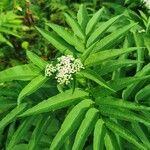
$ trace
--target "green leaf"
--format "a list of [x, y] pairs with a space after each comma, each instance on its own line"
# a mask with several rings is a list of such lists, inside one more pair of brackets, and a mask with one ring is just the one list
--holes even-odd
[[110, 19], [106, 22], [101, 24], [90, 36], [87, 41], [87, 43], [86, 47], [88, 47], [92, 44], [99, 39], [99, 36], [100, 38], [102, 34], [107, 31], [107, 30], [115, 21], [119, 19], [122, 15], [118, 15], [120, 16], [116, 16]]
[[84, 4], [81, 4], [79, 8], [79, 10], [77, 14], [77, 19], [79, 24], [84, 32], [85, 32], [86, 27], [89, 20], [89, 18], [88, 13]]
[[143, 143], [146, 147], [147, 146], [148, 149], [150, 149], [150, 141], [149, 141], [147, 136], [145, 135], [144, 131], [140, 125], [141, 124], [139, 124], [135, 122], [136, 123], [132, 123], [132, 127], [135, 132], [137, 136], [138, 138], [139, 136], [139, 138]]
[[[144, 43], [149, 53], [149, 56], [150, 56], [150, 44], [149, 44], [150, 43], [150, 39], [149, 36], [146, 36], [144, 37]], [[149, 19], [150, 20], [150, 19]], [[150, 22], [150, 21], [149, 22]]]
[[38, 121], [36, 126], [33, 132], [30, 140], [28, 146], [28, 150], [33, 150], [37, 149], [41, 139], [44, 134], [44, 133], [49, 125], [50, 125], [51, 119], [50, 115], [49, 117], [45, 118], [46, 117], [41, 117]]
[[87, 69], [83, 71], [80, 71], [80, 73], [78, 73], [89, 79], [95, 82], [101, 86], [106, 88], [109, 89], [109, 90], [114, 92], [114, 91], [109, 85], [108, 83], [107, 85], [107, 82], [95, 72], [89, 69], [87, 71]]
[[125, 34], [129, 31], [130, 31], [131, 28], [137, 24], [133, 23], [130, 23], [132, 24], [127, 25], [122, 28], [121, 28], [116, 31], [115, 31], [107, 36], [103, 38], [103, 39], [98, 42], [94, 50], [94, 52], [97, 52], [103, 49], [109, 49], [107, 48], [112, 47], [112, 45], [114, 45], [118, 40], [119, 39], [124, 36], [125, 36]]
[[83, 98], [89, 95], [88, 94], [88, 93], [77, 88], [74, 91], [74, 93], [72, 93], [72, 89], [68, 90], [64, 91], [66, 92], [61, 93], [49, 98], [49, 99], [43, 101], [36, 105], [24, 112], [21, 116], [27, 116], [35, 114], [39, 114], [40, 113], [52, 111], [72, 105], [79, 102], [80, 100], [81, 102], [81, 98]]
[[74, 50], [75, 49], [64, 40], [57, 35], [51, 32], [46, 31], [37, 27], [36, 28], [47, 41], [49, 42], [57, 49], [62, 53], [67, 54], [73, 54]]
[[101, 15], [102, 16], [104, 9], [104, 8], [103, 6], [100, 10], [95, 13], [89, 21], [86, 27], [86, 35], [89, 35], [94, 29], [96, 25], [100, 19]]
[[93, 146], [93, 150], [103, 150], [104, 148], [104, 138], [106, 133], [105, 124], [104, 126], [104, 121], [101, 119], [99, 119], [96, 124], [94, 129], [94, 133]]
[[116, 137], [114, 133], [107, 129], [106, 132], [106, 134], [104, 138], [106, 150], [120, 150], [120, 148]]
[[[135, 43], [137, 47], [137, 61], [144, 61], [145, 49], [140, 48], [140, 47], [144, 47], [144, 43], [143, 39], [142, 34], [136, 33], [133, 34], [134, 36]], [[137, 69], [136, 70], [137, 72], [141, 70], [143, 66], [143, 64], [137, 64]]]
[[31, 62], [42, 70], [44, 69], [47, 63], [47, 62], [42, 59], [38, 56], [32, 52], [31, 51], [27, 51], [27, 56], [28, 58]]
[[92, 100], [86, 99], [88, 100], [84, 100], [77, 104], [69, 113], [66, 117], [62, 125], [61, 126], [61, 127], [57, 134], [53, 140], [51, 146], [50, 145], [50, 150], [52, 150], [59, 149], [63, 144], [68, 136], [70, 136], [78, 127], [82, 121], [83, 118], [88, 108], [92, 106], [94, 102]]
[[128, 48], [116, 49], [112, 49], [99, 52], [95, 53], [94, 53], [90, 55], [89, 56], [85, 61], [85, 65], [89, 67], [94, 65], [98, 65], [103, 62], [107, 60], [111, 60], [110, 59], [126, 53], [129, 53], [138, 49], [135, 47], [131, 47], [133, 48]]
[[96, 99], [96, 104], [107, 107], [108, 105], [108, 107], [123, 108], [134, 110], [141, 111], [139, 110], [143, 111], [142, 110], [144, 111], [147, 110], [145, 111], [150, 111], [150, 107], [138, 104], [138, 103], [126, 101], [125, 100], [112, 97], [101, 97]]
[[116, 134], [120, 135], [121, 137], [125, 139], [129, 142], [135, 145], [135, 147], [136, 145], [138, 149], [142, 150], [146, 150], [147, 148], [140, 142], [136, 136], [135, 137], [133, 133], [132, 133], [127, 129], [123, 127], [117, 123], [114, 122], [107, 119], [104, 120], [104, 121], [107, 127], [111, 130]]
[[137, 61], [135, 60], [125, 59], [121, 60], [123, 59], [119, 59], [117, 60], [109, 60], [101, 64], [101, 67], [99, 73], [101, 75], [105, 75], [109, 73], [117, 70], [118, 69], [122, 68], [123, 67], [127, 67], [125, 68], [130, 67], [137, 64], [138, 63], [144, 63], [142, 62]]
[[87, 139], [90, 134], [94, 128], [96, 121], [97, 123], [98, 117], [98, 110], [94, 108], [90, 108], [87, 112], [84, 119], [83, 120], [77, 132], [74, 142], [72, 149], [73, 150], [82, 150]]
[[0, 122], [0, 130], [1, 130], [11, 122], [15, 120], [13, 119], [16, 119], [17, 116], [23, 112], [27, 105], [25, 104], [20, 104], [22, 105], [18, 106], [15, 108], [4, 117]]
[[27, 96], [28, 96], [38, 90], [48, 79], [48, 78], [42, 75], [37, 76], [36, 78], [32, 79], [30, 83], [23, 88], [18, 97], [17, 102], [19, 106], [22, 100], [23, 99]]
[[82, 42], [75, 36], [74, 37], [73, 33], [69, 32], [66, 28], [60, 26], [52, 23], [46, 23], [46, 25], [47, 25], [53, 29], [56, 33], [68, 43], [73, 46], [75, 46], [76, 49], [80, 52], [82, 52], [84, 47], [83, 46]]
[[124, 109], [119, 109], [118, 107], [118, 109], [115, 107], [108, 107], [108, 104], [107, 106], [103, 105], [102, 107], [100, 104], [99, 109], [101, 113], [103, 114], [101, 115], [112, 117], [117, 119], [129, 121], [134, 122], [134, 121], [142, 123], [148, 126], [150, 126], [150, 119], [148, 120], [144, 117], [131, 111]]
[[26, 119], [25, 119], [17, 129], [13, 135], [7, 147], [7, 150], [12, 150], [15, 146], [15, 145], [19, 143], [25, 134], [27, 134], [27, 132], [31, 126], [33, 121], [35, 118], [31, 117]]
[[75, 35], [77, 35], [79, 38], [84, 39], [85, 37], [85, 35], [82, 30], [80, 26], [77, 21], [78, 20], [76, 20], [68, 14], [66, 13], [65, 12], [66, 21], [68, 24], [72, 29]]
[[36, 67], [31, 64], [27, 65], [22, 65], [13, 67], [0, 72], [0, 83], [2, 82], [6, 82], [14, 80], [30, 80], [39, 75], [40, 74], [40, 70]]
[[148, 85], [146, 86], [142, 89], [136, 94], [135, 99], [137, 101], [142, 101], [146, 102], [147, 101], [148, 102], [150, 95], [150, 85]]
[[[111, 87], [116, 91], [117, 91], [121, 90], [130, 85], [137, 82], [137, 81], [141, 81], [145, 82], [146, 80], [150, 79], [150, 75], [146, 75], [148, 76], [138, 77], [127, 77], [114, 80], [109, 81], [108, 83], [110, 86]], [[94, 93], [96, 97], [99, 96], [107, 96], [113, 93], [114, 92], [112, 92], [109, 90], [105, 88], [96, 87], [98, 88], [94, 89]]]
[[[143, 86], [147, 81], [146, 80], [144, 81], [140, 81], [140, 80], [134, 83], [135, 84], [130, 85], [123, 91], [122, 95], [123, 99], [128, 99], [135, 96], [136, 94]], [[149, 75], [150, 73], [150, 64], [148, 64], [144, 66], [144, 68], [135, 75], [138, 79], [139, 78], [141, 77], [141, 78], [146, 75]]]

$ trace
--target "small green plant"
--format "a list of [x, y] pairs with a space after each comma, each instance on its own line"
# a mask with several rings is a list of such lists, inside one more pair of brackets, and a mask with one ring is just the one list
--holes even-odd
[[[139, 30], [139, 26], [125, 14], [116, 15], [107, 20], [103, 17], [107, 10], [103, 7], [95, 13], [90, 16], [87, 11], [85, 6], [81, 4], [76, 18], [66, 13], [65, 16], [69, 27], [63, 27], [46, 21], [46, 25], [53, 30], [49, 31], [36, 27], [36, 28], [47, 41], [55, 47], [58, 52], [53, 60], [46, 61], [30, 51], [25, 52], [29, 60], [29, 64], [22, 65], [13, 67], [0, 72], [0, 83], [18, 80], [21, 84], [24, 80], [24, 86], [17, 97], [17, 102], [12, 104], [8, 103], [5, 108], [9, 110], [11, 104], [12, 112], [7, 111], [1, 118], [0, 125], [1, 134], [7, 126], [8, 132], [5, 148], [9, 150], [23, 147], [26, 149], [33, 150], [45, 148], [52, 150], [58, 150], [62, 148], [66, 150], [75, 150], [90, 149], [97, 150], [106, 149], [108, 150], [113, 149], [117, 150], [124, 149], [138, 149], [145, 150], [150, 148], [150, 142], [146, 132], [149, 132], [150, 121], [149, 117], [150, 107], [141, 102], [148, 100], [149, 92], [150, 67], [146, 60], [143, 66], [144, 56], [148, 49], [143, 44], [137, 45], [137, 31]], [[17, 130], [14, 129], [17, 121], [19, 122]], [[130, 71], [136, 74], [127, 75], [125, 74]], [[58, 120], [58, 115], [64, 114]], [[3, 134], [0, 141], [3, 141]], [[124, 17], [124, 21], [119, 21]], [[129, 36], [132, 37], [130, 42]], [[141, 39], [141, 34], [138, 35]]]

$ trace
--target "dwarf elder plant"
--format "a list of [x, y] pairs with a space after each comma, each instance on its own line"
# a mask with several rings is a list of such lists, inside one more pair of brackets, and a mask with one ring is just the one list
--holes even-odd
[[[124, 15], [116, 15], [106, 20], [102, 17], [105, 15], [105, 9], [103, 7], [90, 17], [84, 5], [81, 5], [76, 18], [69, 14], [65, 14], [66, 20], [68, 24], [68, 28], [63, 27], [52, 23], [47, 22], [46, 25], [51, 28], [50, 32], [37, 27], [36, 28], [41, 34], [46, 39], [59, 51], [53, 60], [45, 61], [31, 51], [27, 51], [27, 56], [29, 60], [29, 64], [22, 65], [13, 67], [0, 72], [0, 83], [18, 80], [24, 81], [26, 84], [21, 90], [17, 98], [15, 105], [9, 101], [5, 105], [5, 110], [2, 114], [0, 123], [1, 141], [3, 141], [3, 134], [8, 128], [7, 138], [5, 148], [9, 150], [23, 148], [30, 150], [44, 149], [57, 150], [61, 149], [70, 150], [77, 150], [88, 149], [99, 150], [106, 149], [108, 150], [113, 149], [117, 150], [122, 149], [138, 149], [145, 150], [150, 148], [150, 142], [147, 135], [149, 132], [150, 121], [149, 116], [150, 107], [141, 101], [147, 100], [146, 95], [142, 98], [144, 91], [149, 91], [150, 68], [148, 62], [143, 69], [142, 62], [138, 56], [143, 49], [144, 45], [130, 44], [130, 37], [134, 31], [140, 27], [136, 23]], [[142, 82], [144, 88], [136, 96], [136, 102], [134, 99], [130, 100], [129, 93], [138, 89]], [[137, 72], [135, 76], [134, 75], [126, 76], [121, 74], [128, 71]], [[62, 119], [57, 120], [59, 114]], [[119, 21], [124, 17], [124, 22]], [[135, 59], [133, 55], [137, 55]], [[16, 122], [18, 122], [16, 130]], [[118, 26], [118, 24], [123, 26]]]

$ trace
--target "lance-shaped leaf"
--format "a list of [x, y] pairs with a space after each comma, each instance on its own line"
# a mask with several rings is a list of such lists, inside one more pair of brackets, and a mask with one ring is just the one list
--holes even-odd
[[145, 86], [143, 89], [142, 89], [136, 94], [135, 99], [137, 101], [141, 101], [148, 102], [150, 99], [150, 85]]
[[35, 66], [31, 64], [27, 65], [22, 65], [13, 67], [0, 72], [0, 83], [3, 82], [5, 82], [15, 80], [30, 80], [39, 75], [40, 73], [39, 67], [38, 69], [36, 66]]
[[73, 53], [75, 49], [64, 40], [59, 36], [57, 34], [50, 32], [44, 30], [37, 27], [36, 28], [47, 41], [49, 42], [57, 49], [62, 53], [67, 54], [71, 54]]
[[77, 21], [78, 20], [76, 20], [68, 14], [66, 13], [65, 12], [66, 21], [68, 24], [72, 29], [75, 35], [77, 35], [79, 38], [84, 39], [85, 37], [85, 35], [81, 28], [81, 27]]
[[142, 150], [146, 150], [147, 149], [139, 140], [134, 134], [127, 129], [123, 127], [119, 124], [114, 122], [107, 119], [103, 120], [105, 121], [106, 126], [116, 134], [120, 135], [121, 137], [125, 139], [129, 142], [133, 144], [138, 148]]
[[87, 24], [86, 29], [86, 35], [89, 35], [94, 29], [96, 25], [100, 19], [100, 18], [102, 15], [104, 11], [104, 7], [101, 8], [101, 9], [94, 14]]
[[95, 46], [94, 52], [97, 52], [103, 49], [108, 49], [108, 48], [113, 46], [117, 41], [118, 43], [118, 39], [119, 39], [124, 36], [125, 36], [128, 31], [130, 31], [131, 28], [136, 25], [135, 23], [131, 23], [131, 24], [124, 26], [124, 27], [117, 30], [105, 37], [97, 43], [96, 48]]
[[112, 105], [112, 107], [121, 108], [126, 108], [128, 109], [140, 111], [140, 110], [143, 111], [141, 110], [146, 111], [144, 110], [150, 111], [150, 107], [149, 107], [142, 105], [139, 104], [134, 102], [125, 101], [125, 100], [112, 97], [107, 97], [103, 98], [105, 97], [101, 97], [96, 99], [96, 103], [99, 105], [111, 107]]
[[33, 132], [32, 131], [32, 135], [28, 145], [29, 145], [28, 148], [28, 150], [32, 150], [37, 149], [39, 143], [42, 137], [43, 135], [44, 137], [44, 133], [47, 128], [50, 124], [51, 120], [51, 117], [50, 116], [46, 118], [45, 117], [41, 117], [38, 121], [36, 126]]
[[95, 72], [89, 69], [87, 71], [87, 69], [83, 71], [80, 71], [79, 74], [83, 75], [85, 77], [95, 82], [101, 86], [106, 88], [114, 92], [115, 92], [109, 85], [106, 81]]
[[104, 148], [104, 138], [106, 133], [106, 129], [104, 123], [105, 122], [101, 119], [99, 119], [96, 123], [94, 130], [94, 134], [93, 145], [93, 150], [103, 150]]
[[42, 75], [37, 76], [36, 78], [32, 79], [32, 81], [27, 85], [23, 88], [18, 97], [17, 101], [18, 105], [21, 103], [22, 99], [23, 99], [27, 96], [28, 96], [38, 90], [48, 79], [48, 78]]
[[15, 108], [4, 117], [0, 122], [0, 130], [1, 130], [11, 122], [15, 119], [16, 119], [17, 116], [23, 112], [27, 105], [25, 104], [21, 104], [21, 105]]
[[76, 88], [72, 94], [72, 89], [68, 90], [65, 91], [65, 92], [58, 94], [55, 96], [51, 97], [48, 99], [43, 101], [36, 105], [24, 112], [21, 116], [27, 116], [35, 114], [39, 114], [40, 113], [52, 111], [62, 108], [78, 103], [80, 100], [81, 102], [81, 98], [83, 98], [89, 95], [88, 94], [88, 93], [77, 88]]
[[144, 124], [148, 126], [150, 126], [150, 119], [148, 119], [139, 114], [137, 114], [129, 110], [124, 109], [120, 108], [117, 109], [116, 107], [112, 107], [104, 106], [105, 105], [101, 106], [100, 104], [99, 109], [102, 114], [102, 115], [112, 117], [117, 119], [129, 121], [133, 122], [136, 121], [134, 122], [139, 122]]
[[87, 47], [88, 47], [96, 41], [97, 41], [102, 34], [107, 31], [107, 30], [113, 23], [119, 19], [122, 15], [118, 15], [120, 16], [116, 16], [108, 20], [107, 22], [103, 23], [92, 33], [87, 41]]
[[85, 32], [86, 27], [89, 20], [88, 12], [87, 11], [85, 5], [81, 4], [79, 8], [79, 10], [77, 14], [77, 19], [79, 24], [84, 32]]
[[[148, 80], [142, 81], [138, 80], [140, 81], [137, 81], [137, 82], [130, 85], [123, 91], [122, 95], [123, 99], [127, 99], [132, 98], [136, 95], [137, 92], [141, 90], [142, 87], [146, 84]], [[142, 70], [138, 72], [135, 76], [138, 78], [140, 78], [141, 76], [141, 78], [145, 76], [150, 74], [150, 64], [148, 64], [144, 66]]]
[[91, 100], [87, 99], [82, 101], [73, 108], [69, 113], [65, 119], [62, 125], [61, 126], [61, 127], [57, 134], [53, 140], [51, 146], [50, 145], [50, 150], [52, 150], [59, 149], [63, 144], [68, 136], [70, 136], [78, 127], [82, 121], [82, 119], [83, 119], [86, 112], [89, 107], [93, 105], [94, 102]]
[[54, 31], [62, 38], [69, 44], [75, 47], [78, 51], [82, 52], [84, 47], [82, 42], [80, 42], [80, 41], [76, 36], [75, 37], [73, 33], [69, 31], [65, 28], [55, 24], [51, 23], [46, 23], [46, 25], [47, 25], [53, 29], [53, 31]]
[[44, 69], [47, 63], [46, 61], [45, 61], [41, 58], [32, 52], [31, 51], [27, 51], [27, 56], [30, 61], [35, 65], [38, 66], [42, 71]]
[[120, 150], [119, 144], [116, 136], [112, 131], [107, 128], [106, 127], [107, 131], [106, 129], [106, 134], [104, 138], [105, 144], [105, 146], [106, 150]]
[[98, 110], [94, 108], [90, 108], [87, 112], [84, 119], [81, 124], [77, 132], [74, 142], [72, 149], [73, 150], [82, 150], [88, 137], [94, 128], [96, 121], [97, 123], [98, 117]]
[[13, 135], [7, 147], [8, 150], [9, 150], [13, 149], [15, 145], [19, 143], [25, 134], [27, 134], [27, 132], [32, 125], [33, 121], [35, 118], [31, 117], [30, 118], [26, 118], [17, 129]]
[[112, 49], [99, 52], [95, 53], [94, 53], [90, 55], [89, 56], [85, 61], [85, 65], [89, 67], [94, 65], [98, 65], [103, 62], [107, 60], [109, 60], [116, 57], [126, 53], [129, 53], [138, 49], [135, 47], [131, 47], [133, 48], [128, 48], [116, 49]]

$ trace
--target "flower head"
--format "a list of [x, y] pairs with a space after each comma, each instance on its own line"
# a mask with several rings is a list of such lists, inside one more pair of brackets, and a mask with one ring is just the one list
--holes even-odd
[[57, 59], [58, 60], [58, 64], [56, 65], [57, 73], [55, 78], [56, 78], [58, 83], [61, 84], [69, 84], [72, 79], [73, 81], [73, 74], [74, 74], [84, 68], [83, 65], [79, 59], [75, 59], [72, 55], [68, 55], [66, 56], [62, 56]]
[[84, 67], [81, 61], [79, 60], [81, 59], [75, 59], [72, 55], [68, 55], [66, 56], [62, 56], [58, 58], [57, 57], [57, 62], [55, 66], [54, 66], [51, 64], [49, 64], [46, 66], [45, 73], [46, 76], [50, 76], [55, 73], [55, 78], [59, 84], [66, 84], [66, 85], [70, 83], [71, 80], [73, 80], [73, 74], [77, 73], [78, 72], [82, 69], [84, 69]]
[[56, 70], [56, 68], [52, 65], [54, 64], [47, 64], [45, 70], [45, 76], [51, 76]]

